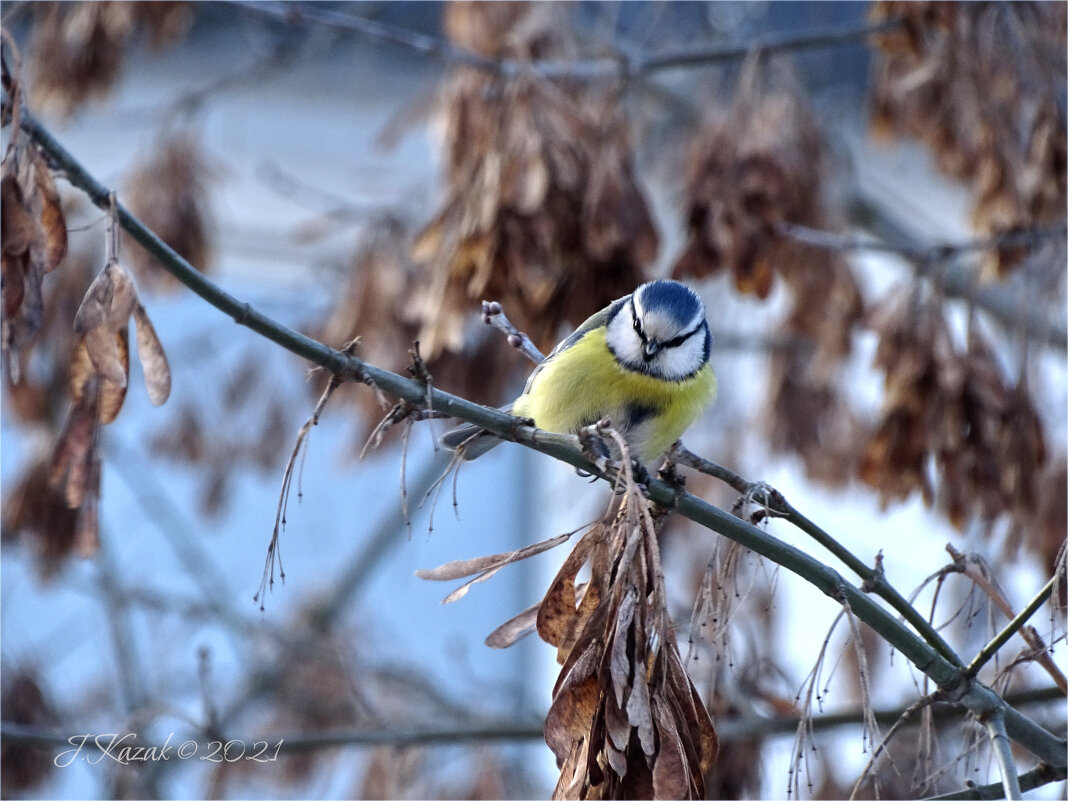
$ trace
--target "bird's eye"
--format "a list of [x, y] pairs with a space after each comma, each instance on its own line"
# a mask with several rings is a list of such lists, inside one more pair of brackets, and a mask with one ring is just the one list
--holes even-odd
[[642, 325], [639, 319], [635, 318], [633, 321], [633, 327], [634, 331], [640, 335], [642, 332]]

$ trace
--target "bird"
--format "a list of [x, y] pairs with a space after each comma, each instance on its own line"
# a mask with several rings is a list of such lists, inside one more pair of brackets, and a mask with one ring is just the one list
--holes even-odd
[[[664, 453], [714, 401], [718, 382], [709, 361], [712, 339], [703, 304], [694, 290], [676, 280], [651, 280], [591, 316], [552, 350], [528, 377], [522, 395], [501, 409], [517, 417], [533, 419], [535, 427], [548, 431], [572, 434], [607, 417], [626, 442], [632, 458], [644, 464]], [[443, 447], [456, 451], [466, 460], [474, 460], [502, 441], [474, 424], [462, 425], [445, 433], [440, 440]]]

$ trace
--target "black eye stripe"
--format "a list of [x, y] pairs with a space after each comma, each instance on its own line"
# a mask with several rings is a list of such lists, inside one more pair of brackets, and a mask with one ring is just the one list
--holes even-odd
[[643, 344], [647, 344], [648, 340], [645, 333], [642, 325], [637, 313], [633, 293], [630, 298], [630, 305], [632, 314], [633, 326], [634, 331], [638, 334]]
[[704, 322], [701, 323], [693, 329], [678, 336], [664, 343], [663, 342], [663, 347], [668, 348], [677, 347], [684, 343], [688, 339], [702, 329]]
[[[661, 348], [669, 348], [678, 347], [695, 334], [705, 328], [706, 322], [703, 318], [694, 328], [668, 341], [661, 343]], [[633, 293], [630, 297], [629, 304], [631, 309], [633, 329], [639, 336], [643, 344], [648, 344], [649, 341], [637, 313]]]

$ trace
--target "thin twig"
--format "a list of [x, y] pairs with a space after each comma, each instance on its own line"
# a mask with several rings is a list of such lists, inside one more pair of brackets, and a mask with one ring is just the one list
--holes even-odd
[[966, 668], [967, 675], [974, 677], [985, 663], [996, 654], [1007, 641], [1032, 617], [1051, 595], [1055, 584], [1059, 579], [1061, 571], [1058, 571], [1035, 596], [979, 653]]
[[265, 592], [268, 588], [273, 589], [276, 563], [278, 566], [280, 579], [284, 582], [285, 576], [281, 561], [280, 548], [280, 535], [286, 524], [285, 516], [297, 458], [305, 447], [311, 428], [318, 424], [321, 415], [329, 399], [342, 382], [338, 375], [332, 375], [312, 414], [301, 427], [296, 438], [294, 447], [286, 466], [274, 524], [259, 588], [254, 597], [254, 601], [259, 601], [261, 611], [264, 607]]
[[[801, 768], [806, 752], [805, 743], [814, 735], [812, 707], [812, 702], [814, 695], [819, 703], [821, 699], [816, 692], [819, 677], [834, 630], [845, 614], [843, 609], [836, 616], [822, 642], [816, 661], [802, 685], [805, 689], [805, 696], [802, 703], [800, 688], [794, 700], [800, 704], [800, 712], [797, 721], [788, 770], [787, 798], [799, 795], [799, 779]], [[813, 789], [809, 781], [809, 790]]]
[[642, 57], [632, 60], [630, 74], [649, 74], [660, 71], [685, 67], [696, 67], [728, 61], [741, 61], [758, 49], [765, 57], [772, 54], [824, 48], [856, 43], [876, 34], [886, 32], [902, 25], [902, 18], [894, 17], [873, 23], [865, 20], [819, 31], [807, 31], [764, 37], [744, 44], [722, 47], [696, 48]]
[[745, 496], [761, 500], [770, 511], [796, 526], [819, 543], [850, 568], [863, 582], [863, 589], [874, 593], [888, 602], [931, 645], [945, 658], [957, 667], [962, 665], [961, 660], [927, 620], [889, 584], [880, 566], [871, 568], [790, 504], [781, 493], [761, 482], [752, 482], [724, 467], [691, 452], [680, 443], [676, 443], [668, 456], [678, 464], [684, 464], [724, 482]]
[[[966, 576], [990, 598], [1011, 621], [1016, 618], [1012, 606], [994, 577], [989, 572], [978, 556], [960, 552], [951, 543], [945, 546], [957, 569]], [[1050, 675], [1063, 692], [1068, 693], [1068, 679], [1054, 662], [1047, 652], [1046, 646], [1038, 632], [1033, 627], [1025, 626], [1019, 629], [1021, 635], [1035, 653], [1035, 659]]]
[[477, 68], [495, 75], [514, 76], [525, 72], [547, 79], [598, 79], [618, 77], [629, 80], [672, 69], [701, 67], [712, 64], [742, 60], [756, 48], [767, 54], [827, 48], [860, 42], [872, 35], [900, 27], [902, 19], [896, 17], [873, 23], [866, 20], [834, 28], [764, 37], [761, 41], [723, 46], [700, 47], [654, 54], [627, 53], [588, 59], [559, 61], [539, 60], [524, 61], [488, 58], [439, 38], [431, 37], [397, 26], [312, 5], [253, 2], [241, 2], [240, 7], [293, 24], [312, 23], [359, 34], [456, 65]]
[[506, 316], [500, 303], [495, 301], [484, 301], [482, 303], [482, 316], [483, 322], [496, 328], [506, 335], [509, 344], [520, 351], [536, 364], [540, 364], [545, 358], [526, 333], [519, 331]]
[[870, 671], [868, 667], [866, 652], [857, 622], [847, 600], [843, 598], [842, 603], [846, 618], [849, 624], [851, 637], [855, 651], [860, 685], [861, 705], [864, 718], [864, 730], [865, 736], [873, 748], [882, 739], [879, 730], [871, 705], [871, 688]]
[[239, 2], [234, 5], [284, 22], [288, 25], [315, 24], [356, 33], [431, 57], [462, 66], [474, 67], [495, 73], [502, 72], [503, 66], [501, 62], [455, 46], [445, 40], [429, 36], [397, 26], [305, 3]]
[[[941, 700], [941, 694], [937, 692], [922, 697], [906, 708], [893, 723], [885, 735], [873, 750], [872, 754], [854, 785], [849, 798], [854, 799], [863, 783], [868, 776], [874, 769], [879, 757], [887, 748], [890, 742], [899, 730], [904, 727], [914, 713], [924, 709]], [[878, 721], [878, 714], [873, 712], [872, 717]]]
[[1020, 331], [1027, 336], [1062, 350], [1068, 350], [1068, 331], [1062, 318], [1042, 314], [1037, 297], [1023, 298], [1004, 284], [978, 282], [974, 270], [969, 266], [958, 264], [945, 265], [943, 260], [932, 258], [941, 246], [919, 240], [916, 234], [898, 223], [876, 199], [857, 194], [850, 199], [851, 214], [859, 225], [871, 231], [882, 241], [892, 243], [895, 252], [925, 254], [928, 258], [908, 259], [918, 276], [933, 277], [936, 266], [939, 286], [946, 295], [960, 299], [983, 310], [986, 314], [1011, 331]]
[[777, 227], [778, 232], [796, 241], [822, 248], [842, 252], [861, 251], [890, 253], [926, 266], [948, 261], [959, 255], [1011, 247], [1035, 246], [1052, 240], [1063, 240], [1068, 230], [1065, 226], [1038, 227], [953, 243], [922, 246], [912, 243], [899, 243], [861, 238], [813, 228], [790, 222], [781, 222]]

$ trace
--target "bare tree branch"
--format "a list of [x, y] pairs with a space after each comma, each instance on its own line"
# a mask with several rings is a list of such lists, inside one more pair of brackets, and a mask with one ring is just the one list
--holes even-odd
[[[953, 701], [982, 717], [1000, 709], [1004, 715], [1006, 734], [1056, 769], [1066, 768], [1065, 742], [1006, 704], [992, 689], [964, 674], [963, 669], [881, 607], [862, 590], [846, 581], [839, 573], [804, 552], [773, 537], [758, 528], [660, 479], [648, 480], [649, 499], [735, 541], [802, 577], [831, 598], [848, 602], [855, 615], [879, 633], [882, 638], [930, 678]], [[123, 228], [165, 266], [170, 273], [212, 305], [273, 342], [321, 366], [342, 379], [365, 383], [418, 406], [426, 404], [428, 394], [435, 410], [455, 416], [608, 480], [613, 478], [587, 462], [574, 435], [552, 434], [521, 425], [511, 415], [488, 408], [367, 363], [354, 355], [325, 346], [282, 325], [223, 291], [189, 264], [119, 204], [118, 217]], [[64, 172], [69, 181], [87, 193], [95, 204], [105, 208], [109, 193], [30, 114], [24, 113], [20, 124], [24, 130]]]
[[984, 664], [998, 652], [1001, 648], [1038, 610], [1049, 598], [1057, 581], [1063, 579], [1063, 562], [1061, 568], [1015, 617], [985, 646], [966, 668], [968, 675], [975, 676]]
[[784, 221], [777, 226], [779, 232], [799, 242], [839, 252], [868, 251], [894, 254], [922, 265], [931, 265], [948, 261], [959, 255], [996, 249], [1004, 247], [1020, 247], [1037, 246], [1051, 240], [1063, 240], [1068, 230], [1064, 225], [1013, 231], [1002, 235], [978, 238], [961, 242], [922, 246], [910, 241], [900, 242], [867, 239], [814, 228]]
[[[974, 554], [965, 554], [959, 551], [950, 543], [945, 547], [953, 560], [953, 568], [965, 575], [989, 597], [1009, 620], [1013, 621], [1016, 617], [1011, 604], [994, 577], [989, 572], [985, 563]], [[1051, 676], [1063, 692], [1068, 693], [1068, 679], [1050, 657], [1045, 643], [1036, 630], [1030, 626], [1024, 627], [1021, 621], [1020, 633], [1035, 654], [1034, 658]]]
[[1022, 798], [1020, 785], [1016, 767], [1011, 751], [1011, 744], [1006, 733], [1003, 714], [996, 710], [983, 722], [986, 727], [1001, 771], [1005, 797], [1009, 801], [1015, 801]]
[[864, 20], [854, 23], [812, 31], [759, 38], [746, 44], [722, 47], [695, 48], [646, 56], [633, 61], [630, 66], [630, 73], [649, 74], [655, 72], [686, 67], [696, 67], [728, 61], [740, 61], [753, 52], [758, 51], [765, 56], [785, 52], [793, 52], [839, 46], [863, 41], [873, 35], [891, 30], [900, 26], [903, 21], [898, 17], [893, 17], [874, 23]]
[[[262, 735], [258, 737], [232, 738], [250, 745], [254, 742], [283, 740], [282, 754], [330, 747], [420, 744], [453, 744], [462, 740], [498, 741], [541, 740], [544, 734], [542, 722], [488, 721], [471, 726], [427, 727], [380, 726], [374, 729], [338, 729], [324, 732]], [[774, 717], [728, 718], [716, 722], [720, 741], [725, 743], [772, 735], [792, 734], [796, 729], [801, 716], [791, 715]], [[70, 734], [47, 730], [10, 721], [1, 721], [0, 739], [16, 744], [53, 748], [68, 748]], [[814, 733], [863, 724], [864, 713], [860, 710], [809, 717]], [[1041, 690], [1026, 691], [1007, 696], [1005, 701], [1014, 706], [1052, 701], [1060, 696], [1054, 687]], [[906, 717], [912, 707], [875, 710], [872, 714], [880, 724], [890, 725], [897, 721], [904, 727], [913, 722]], [[961, 710], [947, 702], [935, 706], [935, 721], [949, 723], [960, 719]], [[85, 747], [99, 750], [100, 746], [89, 739]], [[129, 596], [130, 602], [139, 603], [145, 599]]]
[[[1017, 780], [1020, 790], [1025, 792], [1050, 783], [1062, 781], [1066, 778], [1066, 771], [1041, 763], [1032, 770], [1018, 776]], [[1005, 798], [1003, 782], [999, 782], [981, 786], [972, 785], [964, 790], [932, 797], [929, 801], [954, 801], [972, 799], [998, 799]]]
[[679, 464], [684, 464], [723, 481], [747, 498], [764, 505], [767, 510], [791, 523], [811, 537], [851, 569], [862, 581], [862, 588], [883, 598], [933, 647], [948, 661], [958, 666], [964, 664], [934, 628], [886, 579], [879, 559], [873, 569], [838, 542], [828, 533], [793, 507], [779, 491], [760, 482], [752, 482], [709, 460], [692, 453], [679, 443], [670, 453], [670, 457]]
[[[938, 258], [943, 246], [921, 242], [894, 219], [875, 199], [857, 194], [850, 201], [850, 212], [856, 223], [868, 229], [883, 242], [894, 243], [887, 248], [899, 254], [912, 253], [925, 255], [926, 259], [909, 259], [920, 274], [930, 275], [932, 265], [938, 265], [938, 278], [941, 287], [947, 295], [966, 301], [980, 308], [1008, 330], [1021, 330], [1028, 336], [1062, 350], [1068, 350], [1068, 329], [1062, 319], [1048, 319], [1032, 308], [1033, 303], [1021, 302], [1018, 292], [1013, 292], [1003, 283], [980, 284], [971, 268], [954, 259], [948, 265]], [[1056, 229], [1039, 229], [1052, 232]], [[956, 255], [971, 249], [966, 248]]]
[[833, 47], [861, 42], [870, 36], [900, 27], [902, 19], [894, 17], [874, 23], [866, 21], [821, 29], [766, 37], [760, 40], [733, 45], [691, 48], [652, 54], [635, 52], [584, 60], [550, 61], [544, 60], [522, 61], [488, 58], [439, 38], [428, 36], [397, 26], [304, 3], [249, 2], [237, 3], [246, 9], [291, 24], [316, 24], [356, 33], [456, 65], [477, 68], [497, 75], [512, 76], [527, 72], [543, 78], [592, 79], [617, 77], [628, 80], [672, 69], [700, 67], [723, 62], [740, 61], [756, 49], [765, 55]]

